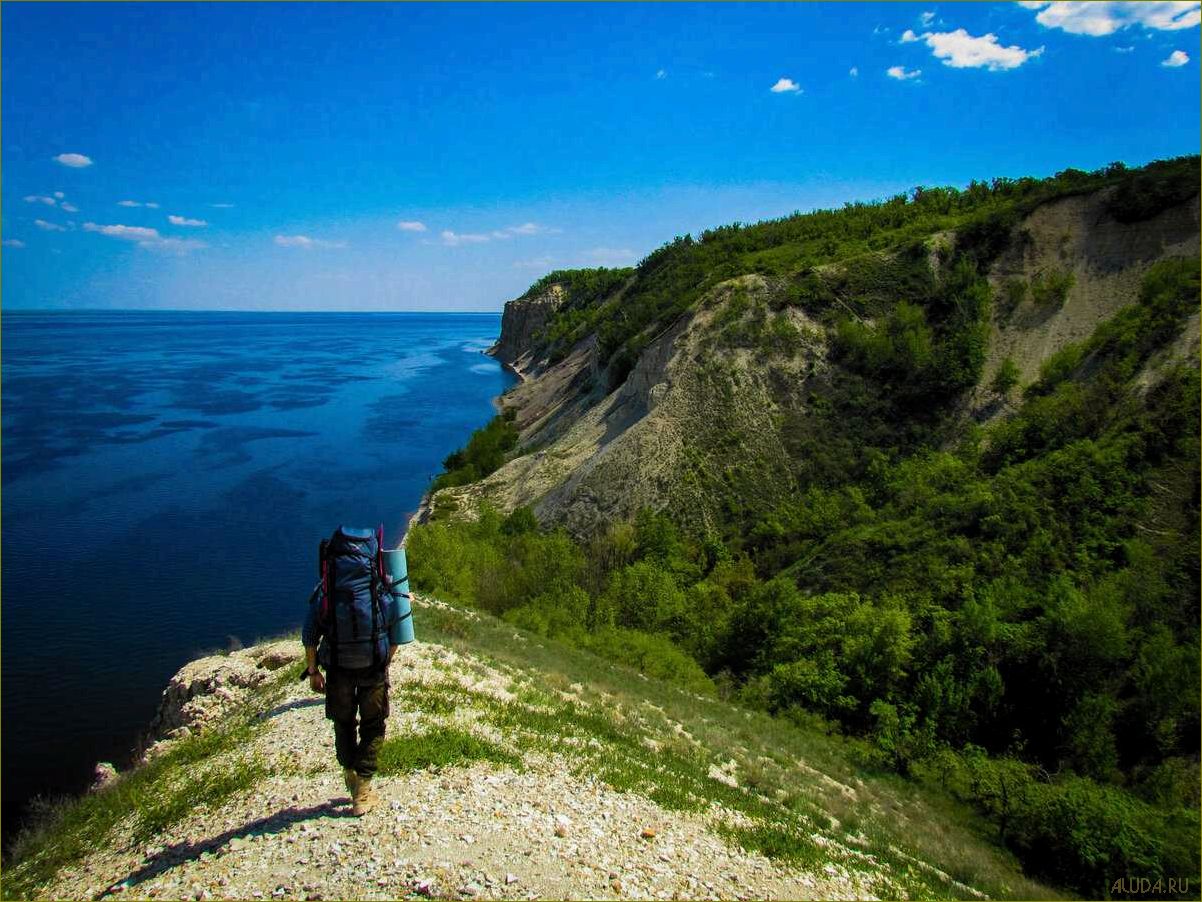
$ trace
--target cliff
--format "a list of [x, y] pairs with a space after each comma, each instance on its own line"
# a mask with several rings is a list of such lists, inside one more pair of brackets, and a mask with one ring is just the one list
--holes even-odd
[[[832, 352], [841, 320], [884, 321], [891, 306], [906, 297], [907, 281], [934, 295], [951, 261], [974, 237], [948, 230], [933, 232], [922, 240], [922, 254], [888, 248], [813, 267], [799, 277], [748, 273], [715, 283], [684, 310], [643, 330], [632, 364], [624, 375], [600, 347], [598, 334], [612, 317], [625, 317], [624, 304], [602, 301], [591, 329], [555, 354], [542, 334], [567, 299], [562, 284], [507, 303], [496, 355], [534, 378], [512, 389], [501, 402], [516, 413], [523, 453], [479, 483], [446, 491], [452, 507], [468, 517], [484, 502], [504, 512], [529, 504], [541, 521], [583, 536], [645, 508], [664, 511], [696, 531], [707, 532], [729, 521], [732, 504], [743, 521], [769, 510], [811, 481], [798, 452], [828, 438], [831, 425], [813, 414], [847, 385], [849, 367]], [[1138, 221], [1123, 221], [1113, 212], [1115, 187], [1111, 186], [1042, 202], [1009, 223], [983, 274], [993, 295], [983, 364], [950, 413], [944, 433], [954, 435], [966, 422], [987, 423], [1013, 410], [992, 387], [1003, 363], [1010, 360], [1020, 386], [1035, 382], [1046, 362], [1136, 300], [1141, 280], [1152, 262], [1196, 255], [1199, 242], [1199, 203], [1197, 194]], [[1197, 317], [1186, 324], [1181, 342], [1155, 364], [1162, 369], [1176, 359], [1197, 360]], [[827, 306], [798, 302], [798, 283]]]
[[[426, 639], [402, 649], [390, 670], [392, 712], [377, 785], [383, 804], [362, 819], [351, 818], [320, 699], [298, 680], [299, 641], [281, 641], [191, 662], [169, 683], [156, 720], [162, 734], [142, 765], [65, 810], [25, 844], [4, 874], [4, 898], [316, 899], [461, 898], [826, 898], [983, 897], [982, 891], [954, 879], [938, 866], [939, 834], [960, 829], [919, 796], [901, 797], [886, 783], [858, 775], [843, 763], [837, 741], [819, 744], [761, 716], [689, 694], [550, 643], [485, 616], [425, 600], [417, 604], [417, 629]], [[1045, 893], [965, 833], [979, 869], [973, 880], [994, 891]], [[905, 833], [918, 821], [927, 846]]]
[[436, 494], [441, 514], [415, 537], [422, 579], [449, 598], [486, 608], [517, 624], [695, 686], [711, 681], [735, 698], [790, 720], [828, 724], [872, 744], [872, 761], [922, 785], [937, 785], [993, 822], [998, 840], [1034, 874], [1089, 898], [1117, 891], [1110, 875], [1141, 866], [1162, 874], [1197, 873], [1198, 794], [1199, 396], [1199, 159], [1193, 156], [1148, 164], [940, 189], [680, 237], [647, 256], [632, 273], [563, 270], [543, 278], [514, 308], [558, 285], [560, 306], [513, 347], [532, 376], [503, 397], [506, 451]]
[[531, 350], [536, 345], [536, 340], [553, 315], [564, 303], [565, 295], [561, 285], [551, 285], [544, 291], [505, 303], [502, 319], [502, 329], [498, 342], [487, 352], [520, 374], [537, 362], [532, 359]]

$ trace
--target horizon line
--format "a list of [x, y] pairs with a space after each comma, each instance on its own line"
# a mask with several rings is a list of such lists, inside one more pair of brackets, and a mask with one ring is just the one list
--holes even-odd
[[503, 309], [493, 310], [374, 310], [370, 309], [358, 310], [331, 309], [325, 310], [278, 308], [272, 309], [252, 309], [215, 307], [201, 308], [176, 308], [158, 307], [136, 308], [104, 307], [21, 307], [5, 310], [0, 306], [0, 317], [5, 313], [117, 313], [231, 313], [261, 314], [289, 313], [312, 314], [388, 314], [495, 315], [503, 313]]

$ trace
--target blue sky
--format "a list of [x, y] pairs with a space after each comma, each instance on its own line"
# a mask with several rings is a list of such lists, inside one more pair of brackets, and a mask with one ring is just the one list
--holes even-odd
[[965, 184], [973, 178], [1050, 174], [1068, 166], [1093, 168], [1118, 159], [1132, 164], [1199, 151], [1199, 3], [443, 4], [6, 4], [0, 48], [4, 308], [148, 307], [250, 309], [495, 310], [552, 267], [629, 264], [677, 234], [895, 193], [920, 184]]

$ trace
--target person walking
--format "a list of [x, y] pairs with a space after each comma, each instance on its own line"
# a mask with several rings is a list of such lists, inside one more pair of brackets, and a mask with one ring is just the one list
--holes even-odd
[[399, 612], [383, 563], [381, 531], [339, 528], [329, 540], [323, 540], [319, 553], [321, 580], [310, 603], [302, 634], [306, 657], [306, 673], [312, 691], [325, 694], [325, 716], [333, 722], [336, 754], [355, 816], [365, 816], [378, 802], [372, 786], [389, 710], [389, 683], [388, 669], [401, 642]]

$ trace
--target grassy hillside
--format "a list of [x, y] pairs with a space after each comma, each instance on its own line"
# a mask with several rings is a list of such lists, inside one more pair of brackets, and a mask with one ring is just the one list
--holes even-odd
[[[445, 597], [484, 608], [515, 623], [788, 720], [858, 737], [872, 750], [865, 764], [963, 799], [995, 823], [996, 840], [1019, 855], [1031, 873], [1086, 895], [1102, 895], [1125, 873], [1199, 876], [1199, 496], [1198, 259], [1166, 259], [1145, 270], [1137, 298], [1046, 359], [1033, 379], [1005, 359], [984, 379], [991, 338], [1017, 310], [1038, 321], [1065, 303], [1073, 274], [1052, 268], [998, 285], [988, 279], [1000, 255], [1050, 255], [1018, 226], [1040, 203], [1094, 193], [1110, 221], [1139, 224], [1197, 197], [1200, 161], [1194, 157], [1124, 169], [943, 189], [676, 240], [642, 262], [634, 273], [579, 275], [589, 288], [537, 337], [549, 358], [590, 334], [597, 335], [611, 386], [623, 382], [641, 351], [685, 310], [700, 310], [705, 325], [672, 374], [700, 413], [704, 441], [685, 443], [671, 497], [702, 495], [707, 517], [686, 519], [648, 511], [583, 540], [540, 530], [529, 510], [424, 526], [411, 537], [415, 580]], [[774, 471], [763, 467], [763, 426], [747, 426], [748, 398], [770, 398], [754, 415], [779, 435], [788, 459]], [[983, 429], [964, 414], [970, 397], [990, 399], [998, 414]], [[757, 397], [746, 390], [757, 379], [769, 388]]]
[[[878, 203], [850, 203], [837, 210], [822, 210], [749, 225], [737, 223], [703, 232], [699, 237], [680, 236], [649, 255], [633, 270], [582, 270], [554, 272], [533, 285], [529, 294], [556, 282], [567, 286], [571, 299], [549, 322], [540, 341], [548, 355], [562, 355], [574, 341], [596, 332], [613, 386], [619, 384], [649, 341], [682, 312], [694, 306], [709, 289], [726, 280], [749, 272], [787, 280], [784, 302], [833, 319], [849, 314], [865, 316], [883, 312], [901, 300], [925, 306], [929, 319], [948, 322], [959, 286], [940, 293], [921, 264], [925, 259], [925, 239], [952, 229], [960, 233], [958, 262], [978, 273], [1002, 249], [1008, 227], [1039, 205], [1065, 197], [1111, 188], [1107, 207], [1119, 222], [1142, 221], [1199, 193], [1199, 161], [1196, 156], [1157, 162], [1133, 171], [1119, 162], [1094, 173], [1069, 168], [1049, 179], [994, 179], [991, 183], [974, 182], [966, 189], [921, 187]], [[816, 274], [817, 268], [854, 260], [838, 286], [826, 285]], [[876, 252], [897, 251], [898, 259], [882, 263]]]
[[394, 898], [405, 896], [516, 898], [647, 898], [659, 893], [790, 898], [876, 895], [888, 898], [1055, 898], [1054, 890], [1022, 877], [1013, 858], [990, 842], [990, 825], [942, 794], [857, 764], [872, 754], [865, 745], [721, 702], [710, 693], [689, 691], [480, 613], [422, 599], [414, 608], [419, 644], [404, 647], [391, 669], [389, 729], [376, 782], [386, 804], [361, 821], [346, 818], [341, 782], [320, 703], [296, 677], [301, 646], [296, 638], [192, 663], [191, 678], [206, 680], [229, 660], [292, 660], [256, 687], [225, 702], [214, 694], [209, 717], [106, 790], [63, 805], [23, 841], [3, 873], [3, 898], [159, 897]]

